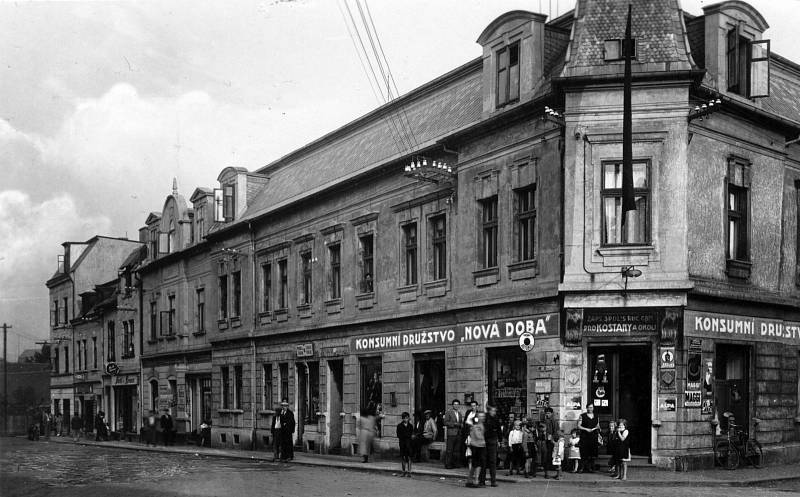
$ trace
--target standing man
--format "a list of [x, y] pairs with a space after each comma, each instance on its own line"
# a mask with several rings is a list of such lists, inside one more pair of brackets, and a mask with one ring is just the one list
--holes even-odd
[[148, 415], [145, 420], [146, 430], [145, 438], [147, 447], [152, 444], [155, 448], [157, 442], [158, 420], [156, 416], [156, 412], [154, 410], [150, 410]]
[[63, 417], [60, 411], [57, 411], [55, 415], [55, 433], [58, 437], [62, 436], [63, 428]]
[[168, 446], [173, 444], [172, 437], [174, 430], [174, 424], [173, 419], [168, 408], [164, 408], [164, 413], [161, 417], [160, 422], [161, 420], [162, 437], [164, 446]]
[[556, 440], [555, 435], [559, 430], [559, 426], [558, 422], [554, 417], [554, 413], [552, 407], [547, 407], [545, 410], [545, 418], [544, 422], [545, 426], [546, 450], [547, 465], [551, 468], [553, 467], [552, 460], [552, 455]]
[[279, 434], [281, 439], [280, 454], [280, 460], [284, 462], [293, 460], [293, 435], [295, 428], [295, 420], [293, 412], [289, 408], [288, 398], [283, 398], [281, 404], [281, 409], [278, 415], [280, 424]]
[[278, 407], [273, 415], [272, 420], [271, 427], [271, 431], [273, 443], [273, 463], [282, 458], [281, 457], [281, 449], [283, 441], [281, 434], [281, 429], [280, 412], [282, 408]]
[[488, 467], [490, 478], [490, 483], [492, 487], [497, 487], [496, 478], [497, 460], [498, 444], [502, 436], [501, 431], [501, 423], [497, 415], [497, 409], [493, 406], [488, 406], [488, 415], [485, 422], [484, 437], [486, 445], [486, 466], [481, 468], [479, 479], [479, 486], [485, 486], [486, 476], [486, 470]]
[[78, 442], [83, 427], [83, 423], [76, 408], [76, 411], [72, 417], [70, 421], [71, 429], [73, 437], [73, 442]]
[[454, 399], [451, 405], [451, 409], [445, 413], [444, 422], [446, 429], [446, 442], [445, 465], [446, 469], [451, 469], [458, 465], [462, 454], [464, 450], [462, 442], [462, 431], [464, 427], [464, 416], [459, 412], [460, 402], [458, 399]]

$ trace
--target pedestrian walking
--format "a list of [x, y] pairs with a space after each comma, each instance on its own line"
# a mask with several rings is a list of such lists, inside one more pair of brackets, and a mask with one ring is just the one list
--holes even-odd
[[203, 419], [199, 428], [200, 430], [200, 436], [199, 438], [201, 447], [206, 446], [211, 446], [211, 429], [210, 420]]
[[557, 429], [554, 435], [554, 445], [552, 457], [553, 466], [556, 472], [555, 480], [561, 480], [562, 468], [562, 463], [564, 459], [565, 445], [565, 440], [561, 431]]
[[155, 447], [156, 445], [158, 429], [158, 419], [154, 410], [150, 410], [148, 416], [145, 418], [144, 423], [145, 427], [144, 432], [146, 444], [148, 446], [152, 445]]
[[580, 465], [581, 459], [579, 443], [580, 445], [580, 437], [577, 429], [573, 429], [568, 440], [568, 458], [570, 465], [569, 471], [572, 473], [576, 473], [580, 471]]
[[468, 447], [471, 454], [471, 459], [466, 486], [472, 488], [480, 486], [480, 474], [483, 470], [485, 465], [486, 446], [485, 437], [485, 423], [486, 417], [484, 413], [476, 411], [473, 417], [468, 438]]
[[108, 441], [107, 427], [105, 419], [105, 415], [104, 411], [100, 411], [96, 414], [94, 423], [95, 435], [95, 441]]
[[57, 437], [61, 437], [63, 432], [63, 421], [64, 421], [62, 413], [59, 411], [57, 411], [54, 418], [55, 424], [55, 432]]
[[598, 437], [600, 433], [599, 421], [597, 417], [594, 413], [594, 407], [591, 402], [586, 404], [586, 412], [582, 413], [578, 422], [578, 427], [580, 431], [580, 446], [581, 456], [583, 463], [583, 471], [589, 473], [594, 473], [594, 468], [595, 460], [598, 454]]
[[488, 414], [485, 421], [484, 437], [486, 450], [485, 463], [480, 472], [479, 481], [479, 486], [485, 486], [487, 469], [488, 470], [490, 479], [490, 486], [497, 487], [496, 477], [498, 448], [501, 437], [501, 424], [497, 414], [497, 408], [491, 405], [488, 409]]
[[408, 412], [403, 412], [401, 415], [401, 421], [397, 426], [396, 434], [398, 439], [401, 461], [401, 466], [402, 472], [401, 477], [411, 477], [412, 467], [411, 458], [413, 449], [412, 446], [413, 430], [413, 426], [410, 421], [410, 416]]
[[164, 408], [163, 413], [160, 419], [160, 423], [162, 436], [162, 439], [164, 446], [168, 446], [173, 445], [174, 424], [173, 419], [170, 412], [168, 408]]
[[630, 441], [629, 432], [627, 428], [627, 422], [624, 418], [619, 420], [617, 428], [619, 440], [617, 444], [616, 460], [619, 468], [617, 478], [621, 480], [627, 480], [627, 473], [628, 463], [631, 459], [630, 450]]
[[285, 462], [293, 460], [293, 435], [295, 428], [295, 418], [293, 413], [289, 408], [288, 398], [282, 398], [281, 407], [280, 411], [277, 415], [276, 423], [280, 440], [280, 461]]
[[450, 469], [460, 464], [461, 455], [464, 451], [462, 441], [462, 434], [464, 422], [464, 416], [459, 412], [460, 402], [458, 399], [454, 399], [451, 404], [451, 408], [445, 413], [444, 420], [444, 424], [446, 428], [446, 440], [445, 467]]
[[370, 401], [366, 407], [361, 410], [358, 422], [358, 448], [359, 454], [362, 458], [362, 464], [367, 462], [372, 449], [373, 442], [375, 437], [376, 421], [376, 412], [375, 404]]
[[512, 475], [514, 471], [519, 475], [521, 468], [527, 478], [527, 471], [525, 471], [525, 451], [523, 447], [524, 440], [524, 433], [522, 429], [522, 424], [520, 420], [515, 420], [512, 430], [509, 432], [508, 441], [510, 464], [510, 468], [508, 472], [508, 476]]
[[[464, 415], [464, 421], [462, 433], [462, 440], [464, 447], [468, 447], [467, 438], [468, 438], [477, 413], [477, 402], [473, 400], [470, 403], [470, 407]], [[464, 462], [466, 467], [469, 467], [471, 463], [471, 451], [465, 451], [464, 454], [465, 458]]]
[[80, 416], [76, 412], [71, 419], [70, 423], [70, 427], [72, 432], [74, 442], [78, 442], [80, 438], [82, 430], [82, 426], [83, 424]]

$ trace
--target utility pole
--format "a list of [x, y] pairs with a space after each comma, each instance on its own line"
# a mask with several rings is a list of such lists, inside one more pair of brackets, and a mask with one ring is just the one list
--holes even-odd
[[7, 339], [7, 330], [13, 327], [4, 323], [2, 324], [3, 331], [3, 361], [4, 383], [3, 409], [4, 419], [4, 427], [3, 425], [4, 435], [8, 435], [8, 382]]

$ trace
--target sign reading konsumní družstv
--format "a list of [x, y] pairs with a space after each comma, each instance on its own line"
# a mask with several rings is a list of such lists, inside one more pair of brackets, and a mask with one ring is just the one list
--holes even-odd
[[356, 337], [351, 339], [351, 350], [357, 353], [404, 349], [455, 345], [497, 341], [516, 340], [524, 333], [531, 333], [536, 339], [545, 338], [557, 338], [559, 331], [559, 321], [557, 313], [551, 313], [540, 315], [483, 322], [460, 324], [450, 327], [431, 329], [412, 330]]
[[758, 317], [713, 313], [686, 311], [684, 326], [685, 334], [693, 336], [718, 337], [729, 337], [744, 340], [778, 342], [792, 344], [800, 344], [800, 323]]

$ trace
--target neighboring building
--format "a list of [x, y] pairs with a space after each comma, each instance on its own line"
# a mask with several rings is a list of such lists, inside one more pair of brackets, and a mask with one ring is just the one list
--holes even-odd
[[[98, 399], [102, 394], [101, 383], [88, 381], [90, 375], [99, 379], [99, 368], [103, 366], [98, 362], [97, 372], [93, 372], [95, 340], [91, 337], [97, 338], [98, 355], [103, 353], [102, 330], [92, 329], [90, 324], [75, 318], [90, 311], [91, 304], [82, 302], [81, 295], [90, 295], [93, 300], [95, 285], [116, 278], [120, 263], [138, 246], [138, 242], [125, 239], [96, 236], [84, 242], [64, 242], [64, 255], [59, 257], [58, 271], [46, 282], [50, 295], [52, 376], [50, 385], [52, 412], [61, 411], [68, 426], [71, 415], [89, 416], [89, 412], [80, 407], [87, 406], [94, 410], [99, 403]], [[80, 370], [76, 369], [78, 357], [80, 347]], [[85, 358], [90, 358], [89, 365], [84, 371]], [[76, 325], [79, 329], [79, 337], [75, 337]]]

